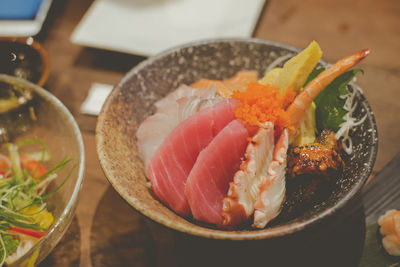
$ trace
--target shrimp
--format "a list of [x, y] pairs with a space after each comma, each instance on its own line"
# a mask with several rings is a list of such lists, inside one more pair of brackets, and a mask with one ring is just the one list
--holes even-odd
[[[285, 178], [287, 159], [287, 153], [289, 142], [294, 136], [297, 127], [303, 117], [314, 99], [319, 93], [324, 88], [338, 76], [352, 67], [369, 54], [370, 49], [365, 49], [341, 60], [323, 72], [317, 77], [309, 83], [290, 105], [286, 111], [289, 116], [291, 127], [283, 129], [281, 136], [275, 145], [265, 141], [259, 143], [265, 145], [257, 145], [250, 144], [247, 150], [246, 159], [243, 163], [240, 171], [236, 174], [228, 192], [228, 196], [224, 199], [223, 212], [225, 226], [231, 226], [247, 220], [254, 212], [254, 222], [253, 227], [262, 228], [279, 214], [285, 195]], [[257, 149], [264, 149], [267, 143], [270, 151], [273, 152], [273, 157], [269, 156], [264, 152], [262, 158], [265, 162], [259, 162], [251, 157], [256, 154]], [[258, 136], [261, 138], [261, 131]]]
[[380, 226], [380, 232], [383, 236], [382, 241], [383, 246], [388, 253], [389, 254], [395, 256], [400, 256], [400, 211], [396, 210], [388, 210], [384, 215], [379, 218], [378, 223]]
[[[314, 79], [308, 83], [306, 87], [298, 94], [292, 104], [288, 107], [286, 111], [289, 116], [292, 125], [295, 129], [304, 117], [306, 113], [312, 102], [319, 93], [337, 77], [351, 68], [364, 58], [370, 53], [370, 49], [364, 49], [358, 52], [340, 60], [333, 65], [322, 72]], [[291, 130], [291, 140], [294, 136], [296, 134]]]

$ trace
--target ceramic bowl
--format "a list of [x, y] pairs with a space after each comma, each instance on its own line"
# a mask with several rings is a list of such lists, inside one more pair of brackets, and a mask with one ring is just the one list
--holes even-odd
[[[243, 240], [266, 239], [288, 235], [302, 230], [328, 217], [344, 206], [358, 193], [373, 169], [377, 151], [377, 129], [372, 111], [363, 95], [358, 91], [357, 96], [358, 107], [354, 113], [357, 118], [367, 117], [360, 126], [351, 131], [354, 149], [354, 153], [345, 158], [346, 168], [329, 189], [320, 194], [312, 205], [303, 206], [296, 202], [296, 196], [287, 195], [287, 200], [280, 216], [263, 230], [245, 229], [230, 231], [215, 229], [197, 224], [176, 214], [161, 203], [149, 189], [143, 163], [138, 154], [135, 134], [140, 122], [155, 111], [154, 103], [182, 84], [189, 84], [201, 78], [218, 79], [225, 79], [232, 76], [239, 70], [256, 70], [261, 77], [270, 64], [283, 56], [300, 52], [296, 48], [274, 42], [255, 39], [224, 39], [222, 40], [209, 40], [192, 43], [174, 48], [146, 60], [135, 67], [118, 83], [106, 101], [99, 116], [96, 132], [98, 157], [105, 174], [116, 191], [133, 207], [147, 217], [173, 230], [200, 237], [214, 239]], [[353, 90], [359, 89], [354, 85]]]
[[57, 164], [66, 156], [72, 159], [72, 162], [57, 172], [58, 177], [49, 186], [54, 188], [62, 183], [64, 179], [72, 169], [71, 175], [67, 181], [56, 194], [49, 198], [48, 203], [48, 209], [52, 213], [54, 220], [46, 235], [39, 240], [33, 247], [18, 260], [9, 266], [35, 266], [45, 258], [57, 244], [68, 228], [73, 219], [78, 202], [80, 191], [82, 184], [84, 169], [84, 150], [82, 137], [78, 126], [73, 117], [66, 107], [54, 96], [50, 93], [42, 88], [30, 82], [11, 76], [0, 74], [0, 95], [4, 98], [4, 90], [11, 90], [16, 87], [31, 92], [24, 95], [30, 95], [29, 100], [17, 108], [13, 108], [0, 113], [0, 145], [3, 150], [5, 142], [15, 142], [32, 139], [40, 139], [48, 148], [53, 164]]

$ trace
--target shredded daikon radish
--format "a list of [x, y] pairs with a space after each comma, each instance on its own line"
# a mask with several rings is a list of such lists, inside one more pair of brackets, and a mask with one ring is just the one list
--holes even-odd
[[[340, 127], [335, 136], [337, 140], [341, 138], [343, 150], [348, 154], [351, 154], [353, 150], [351, 137], [349, 135], [350, 129], [363, 123], [367, 117], [367, 115], [357, 121], [356, 118], [352, 117], [353, 113], [357, 106], [357, 102], [354, 101], [355, 95], [356, 97], [357, 89], [361, 94], [363, 93], [361, 89], [357, 87], [353, 91], [346, 95], [341, 96], [342, 99], [346, 99], [345, 103], [343, 108], [348, 112], [343, 116], [344, 122], [340, 126]], [[266, 69], [265, 73], [267, 73], [273, 69], [282, 65], [287, 60], [289, 59], [294, 55], [289, 53], [289, 54], [279, 57], [272, 62]], [[325, 63], [322, 67], [329, 68], [332, 64]], [[355, 82], [356, 80], [355, 76], [352, 81]]]
[[346, 111], [348, 111], [343, 117], [344, 121], [340, 126], [340, 128], [335, 135], [336, 139], [342, 138], [342, 145], [343, 149], [347, 154], [351, 154], [353, 150], [352, 147], [352, 140], [349, 134], [351, 128], [359, 125], [363, 123], [367, 117], [367, 113], [364, 117], [357, 121], [356, 118], [352, 117], [353, 113], [357, 106], [357, 102], [354, 102], [354, 99], [358, 91], [354, 90], [353, 91], [346, 95], [341, 96], [342, 99], [345, 99], [345, 103], [343, 107]]

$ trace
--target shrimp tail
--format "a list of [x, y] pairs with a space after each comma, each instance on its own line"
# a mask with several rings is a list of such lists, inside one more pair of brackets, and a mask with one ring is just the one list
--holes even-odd
[[363, 59], [370, 53], [370, 49], [367, 48], [340, 60], [333, 65], [322, 72], [314, 79], [308, 83], [304, 89], [298, 94], [292, 104], [288, 107], [286, 111], [289, 116], [292, 127], [293, 126], [296, 128], [305, 115], [307, 110], [310, 106], [312, 102], [319, 93], [337, 77], [351, 68]]

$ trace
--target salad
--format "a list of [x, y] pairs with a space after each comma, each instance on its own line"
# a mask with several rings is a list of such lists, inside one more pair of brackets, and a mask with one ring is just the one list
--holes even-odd
[[[72, 161], [66, 157], [53, 167], [50, 167], [50, 156], [48, 150], [45, 145], [41, 140], [26, 140], [16, 143], [7, 143], [4, 150], [0, 155], [0, 267], [5, 263], [9, 264], [17, 260], [33, 247], [35, 243], [45, 236], [55, 220], [48, 205], [51, 203], [51, 197], [66, 183], [72, 172], [73, 168], [64, 179], [56, 188], [51, 182], [58, 178], [58, 172]], [[23, 152], [28, 148], [42, 148], [35, 152]]]
[[157, 111], [142, 122], [136, 134], [139, 152], [143, 160], [152, 189], [157, 197], [166, 205], [181, 216], [192, 218], [197, 222], [224, 229], [234, 229], [250, 225], [255, 228], [263, 228], [279, 215], [286, 198], [286, 186], [289, 181], [305, 175], [316, 175], [330, 178], [341, 172], [345, 167], [341, 152], [352, 154], [352, 144], [348, 130], [362, 123], [365, 117], [358, 121], [351, 116], [357, 104], [353, 101], [357, 92], [349, 90], [347, 85], [360, 70], [350, 70], [371, 51], [364, 49], [339, 61], [330, 67], [325, 68], [317, 65], [323, 53], [315, 40], [304, 50], [290, 59], [281, 68], [272, 64], [265, 75], [260, 80], [255, 71], [247, 70], [240, 71], [233, 77], [223, 81], [202, 79], [188, 86], [183, 85], [156, 103]]

